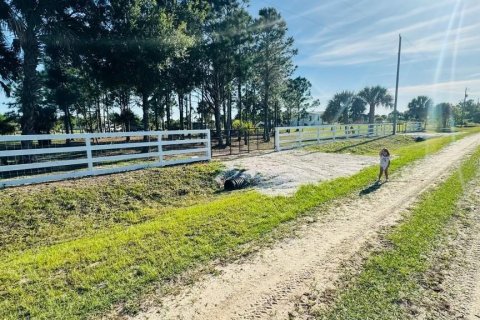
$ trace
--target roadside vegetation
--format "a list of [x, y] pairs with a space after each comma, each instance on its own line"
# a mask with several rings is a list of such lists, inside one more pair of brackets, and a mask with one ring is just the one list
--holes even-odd
[[308, 147], [309, 150], [321, 152], [334, 153], [345, 153], [359, 155], [377, 155], [379, 151], [384, 147], [393, 150], [403, 147], [415, 144], [416, 142], [412, 136], [400, 135], [391, 135], [372, 139], [370, 138], [349, 140], [330, 142], [315, 146]]
[[[199, 181], [197, 186], [204, 191], [209, 186], [205, 200], [194, 205], [182, 204], [177, 195], [175, 202], [166, 204], [179, 207], [168, 209], [153, 205], [133, 211], [114, 200], [122, 197], [113, 196], [111, 200], [102, 200], [106, 188], [100, 187], [88, 196], [98, 197], [92, 203], [103, 204], [111, 209], [123, 210], [109, 216], [105, 208], [106, 219], [88, 213], [96, 208], [82, 209], [88, 205], [77, 204], [75, 213], [85, 217], [86, 224], [82, 227], [81, 218], [76, 220], [80, 227], [63, 232], [61, 220], [74, 219], [72, 215], [63, 215], [65, 206], [58, 208], [59, 204], [50, 204], [57, 194], [54, 190], [42, 192], [44, 208], [35, 208], [35, 198], [30, 199], [34, 219], [30, 229], [28, 223], [28, 204], [23, 210], [24, 219], [17, 223], [6, 222], [10, 227], [4, 230], [9, 236], [9, 243], [0, 263], [0, 318], [10, 319], [29, 316], [33, 318], [84, 318], [105, 312], [114, 304], [132, 300], [151, 290], [154, 285], [169, 279], [190, 267], [218, 258], [225, 258], [236, 253], [243, 244], [263, 239], [273, 230], [281, 224], [312, 212], [317, 207], [339, 197], [345, 196], [368, 185], [375, 179], [377, 167], [370, 167], [353, 176], [302, 187], [293, 197], [268, 197], [253, 191], [242, 191], [209, 198], [208, 193], [212, 194], [214, 189], [210, 184], [204, 187]], [[430, 153], [436, 152], [451, 142], [452, 137], [443, 137], [395, 149], [397, 157], [391, 167], [392, 172]], [[150, 177], [142, 181], [148, 185], [142, 190], [149, 195], [133, 201], [140, 206], [144, 201], [151, 204], [160, 197], [151, 193], [162, 189], [162, 184], [151, 185]], [[195, 176], [201, 173], [213, 175], [219, 168], [211, 165], [175, 168]], [[39, 244], [27, 249], [22, 239], [35, 239]], [[15, 211], [12, 206], [17, 205], [20, 198], [1, 209]], [[92, 232], [90, 224], [97, 223], [103, 226]], [[43, 236], [39, 237], [32, 229], [42, 230]], [[58, 237], [55, 241], [49, 240], [49, 229], [53, 237]], [[125, 217], [116, 224], [115, 217]], [[467, 133], [456, 135], [459, 140]], [[186, 180], [176, 186], [185, 186]], [[123, 180], [124, 188], [129, 184]], [[49, 211], [49, 203], [54, 209]]]
[[445, 235], [445, 228], [447, 224], [457, 211], [457, 204], [465, 191], [465, 186], [478, 175], [480, 162], [480, 148], [456, 170], [452, 174], [449, 178], [433, 191], [423, 195], [420, 202], [411, 211], [409, 217], [385, 237], [389, 247], [372, 254], [367, 260], [362, 271], [339, 295], [337, 300], [331, 308], [316, 315], [318, 319], [409, 319], [408, 306], [421, 289], [419, 281], [430, 266], [428, 256], [439, 245], [441, 237]]
[[[401, 134], [393, 136], [393, 135], [371, 139], [366, 138], [364, 139], [353, 139], [341, 141], [330, 142], [319, 145], [308, 147], [308, 150], [331, 153], [346, 153], [360, 155], [378, 155], [379, 150], [386, 148], [392, 151], [404, 147], [416, 144], [415, 135], [406, 135]], [[473, 133], [480, 132], [480, 127], [470, 127], [468, 128], [457, 128], [456, 132], [462, 133]], [[420, 137], [423, 134], [419, 133]]]
[[[123, 227], [144, 222], [150, 219], [157, 217], [170, 208], [177, 207], [185, 207], [212, 199], [216, 194], [219, 187], [214, 179], [221, 169], [221, 163], [213, 162], [212, 163], [144, 170], [107, 176], [60, 182], [50, 184], [29, 186], [0, 190], [0, 255], [12, 250], [18, 252], [72, 240], [92, 234], [107, 228], [115, 227]], [[147, 208], [156, 210], [143, 210]]]

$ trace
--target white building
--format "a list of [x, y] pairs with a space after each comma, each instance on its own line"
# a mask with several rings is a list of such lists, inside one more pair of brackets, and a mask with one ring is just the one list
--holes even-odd
[[323, 114], [323, 112], [308, 112], [302, 117], [301, 117], [299, 121], [296, 117], [290, 121], [290, 126], [316, 126], [324, 124], [324, 123], [321, 117]]

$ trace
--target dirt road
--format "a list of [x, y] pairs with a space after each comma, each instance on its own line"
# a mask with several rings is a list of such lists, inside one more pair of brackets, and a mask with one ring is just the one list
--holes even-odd
[[257, 155], [252, 157], [235, 159], [223, 162], [230, 169], [238, 168], [245, 169], [245, 173], [257, 178], [258, 181], [254, 188], [260, 192], [269, 195], [293, 195], [299, 186], [310, 183], [315, 183], [340, 177], [350, 176], [369, 166], [378, 163], [377, 157], [344, 154], [324, 153], [299, 149], [281, 151]]
[[272, 248], [262, 250], [246, 261], [217, 268], [217, 276], [207, 276], [190, 287], [182, 289], [179, 294], [162, 297], [161, 303], [138, 315], [136, 319], [286, 319], [294, 308], [294, 301], [305, 293], [310, 292], [314, 289], [320, 292], [331, 287], [339, 275], [342, 262], [346, 261], [382, 229], [395, 224], [401, 217], [402, 211], [411, 206], [421, 193], [449, 174], [453, 166], [457, 165], [480, 144], [480, 135], [474, 135], [454, 143], [438, 153], [418, 162], [392, 177], [391, 181], [367, 195], [354, 197], [320, 215], [318, 221], [305, 227], [297, 238], [282, 240]]

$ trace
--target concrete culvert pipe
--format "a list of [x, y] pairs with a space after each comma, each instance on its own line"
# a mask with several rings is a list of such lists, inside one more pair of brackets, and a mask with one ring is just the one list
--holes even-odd
[[230, 179], [229, 179], [224, 182], [224, 189], [228, 191], [237, 190], [237, 189], [241, 189], [247, 186], [248, 184], [247, 180], [243, 177], [238, 177]]

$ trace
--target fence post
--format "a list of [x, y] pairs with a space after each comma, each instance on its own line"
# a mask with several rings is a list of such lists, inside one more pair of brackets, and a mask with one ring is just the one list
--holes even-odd
[[317, 130], [317, 144], [320, 144], [320, 128], [318, 125]]
[[158, 132], [157, 138], [158, 148], [159, 165], [162, 166], [164, 166], [163, 149], [163, 145], [162, 136], [163, 136], [162, 132]]
[[208, 160], [211, 160], [212, 158], [212, 154], [211, 137], [211, 130], [207, 129], [206, 131], [207, 141], [207, 156]]
[[333, 134], [333, 141], [337, 140], [336, 139], [336, 125], [334, 125], [332, 129], [334, 130], [332, 130]]
[[85, 143], [87, 156], [88, 166], [88, 170], [91, 176], [92, 174], [93, 176], [94, 169], [93, 164], [93, 160], [91, 142], [91, 138], [92, 138], [91, 134], [87, 133], [85, 135]]
[[281, 151], [280, 140], [280, 135], [279, 131], [280, 129], [279, 127], [275, 127], [275, 150], [278, 151], [276, 152]]

